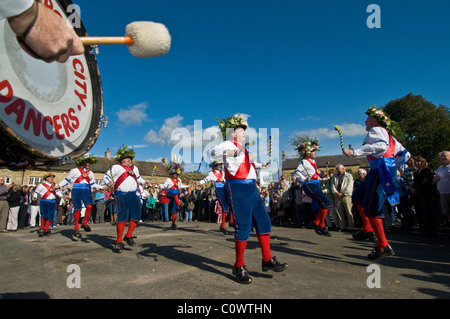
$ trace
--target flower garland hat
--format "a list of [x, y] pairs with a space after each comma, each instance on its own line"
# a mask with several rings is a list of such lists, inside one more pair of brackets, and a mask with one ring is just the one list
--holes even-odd
[[83, 164], [88, 163], [93, 164], [97, 163], [97, 159], [88, 154], [80, 158], [76, 161], [76, 166], [81, 167], [79, 166], [83, 166]]
[[133, 149], [128, 149], [128, 147], [129, 146], [125, 145], [121, 147], [120, 147], [117, 153], [116, 154], [116, 162], [120, 163], [121, 160], [125, 158], [129, 158], [133, 160], [135, 156], [135, 153]]
[[238, 128], [242, 128], [245, 130], [247, 129], [248, 125], [247, 121], [244, 119], [240, 113], [235, 114], [225, 119], [221, 119], [217, 118], [219, 123], [219, 128], [223, 138], [225, 141], [227, 134], [227, 130], [233, 129], [234, 130]]
[[166, 165], [166, 169], [169, 174], [175, 174], [173, 173], [180, 174], [184, 172], [184, 164], [180, 159], [180, 154], [177, 158], [176, 154], [171, 156], [171, 161], [167, 164]]
[[365, 113], [366, 114], [373, 117], [382, 125], [386, 128], [389, 133], [397, 139], [402, 140], [405, 138], [405, 134], [397, 123], [391, 119], [389, 117], [384, 111], [382, 108], [378, 108], [377, 109], [375, 105], [374, 106], [368, 109]]
[[223, 162], [219, 160], [214, 160], [210, 165], [212, 168], [220, 165], [223, 165]]
[[47, 180], [45, 179], [51, 176], [55, 177], [55, 174], [53, 172], [49, 172], [45, 174], [44, 174], [42, 178], [44, 179], [42, 180]]
[[298, 144], [297, 149], [298, 152], [303, 158], [307, 156], [306, 155], [315, 151], [318, 151], [320, 147], [319, 147], [317, 139], [310, 139], [310, 138], [306, 136], [300, 138], [301, 141], [302, 142]]

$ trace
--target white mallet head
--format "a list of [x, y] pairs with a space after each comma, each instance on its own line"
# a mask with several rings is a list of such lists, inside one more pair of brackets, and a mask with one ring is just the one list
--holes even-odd
[[126, 36], [133, 38], [133, 44], [128, 45], [128, 48], [131, 54], [137, 57], [147, 58], [161, 56], [167, 54], [170, 49], [171, 43], [171, 36], [166, 26], [160, 23], [145, 21], [130, 22], [126, 27]]

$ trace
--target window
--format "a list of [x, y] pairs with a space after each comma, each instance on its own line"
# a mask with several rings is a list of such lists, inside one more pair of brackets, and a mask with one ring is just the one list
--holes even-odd
[[31, 186], [35, 186], [39, 183], [42, 182], [42, 178], [40, 177], [29, 177], [28, 181], [28, 185]]

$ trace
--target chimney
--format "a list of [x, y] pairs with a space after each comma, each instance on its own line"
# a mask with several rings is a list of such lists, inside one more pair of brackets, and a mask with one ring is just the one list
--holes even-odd
[[285, 161], [286, 160], [285, 151], [282, 151], [282, 161]]
[[105, 153], [105, 158], [107, 159], [111, 159], [111, 153], [109, 149], [108, 147]]

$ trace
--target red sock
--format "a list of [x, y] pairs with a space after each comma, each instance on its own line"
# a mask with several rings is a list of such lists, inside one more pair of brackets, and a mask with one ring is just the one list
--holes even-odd
[[40, 221], [41, 221], [40, 224], [40, 229], [43, 229], [45, 225], [45, 223], [47, 219], [45, 218], [41, 218]]
[[241, 267], [245, 265], [244, 260], [244, 254], [247, 243], [247, 241], [237, 241], [236, 239], [235, 243], [235, 247], [236, 259], [235, 265], [237, 268]]
[[383, 225], [383, 218], [375, 217], [369, 217], [369, 220], [377, 239], [377, 247], [381, 249], [389, 245], [388, 244], [388, 243], [385, 236]]
[[233, 224], [233, 215], [230, 211], [229, 225], [231, 227]]
[[257, 235], [258, 239], [261, 249], [263, 261], [269, 261], [272, 257], [270, 247], [270, 235], [268, 234], [264, 234], [266, 235]]
[[131, 238], [133, 234], [134, 229], [135, 229], [138, 224], [138, 223], [139, 222], [135, 221], [130, 220], [129, 223], [128, 230], [126, 236], [127, 238]]
[[175, 197], [174, 195], [174, 200], [178, 206], [179, 208], [181, 206], [180, 199], [179, 201], [179, 197], [177, 194]]
[[74, 229], [77, 230], [79, 229], [79, 222], [81, 211], [82, 210], [75, 210], [74, 213]]
[[51, 221], [50, 220], [46, 220], [45, 222], [45, 226], [44, 231], [47, 232], [50, 225], [51, 225]]
[[123, 240], [123, 233], [125, 228], [126, 222], [118, 222], [116, 223], [117, 239], [117, 243], [121, 243]]
[[172, 213], [172, 224], [175, 224], [177, 215], [177, 213]]
[[86, 226], [88, 222], [92, 207], [91, 203], [89, 206], [88, 204], [85, 211], [85, 215], [83, 221], [83, 225]]
[[362, 231], [366, 233], [371, 232], [373, 232], [372, 226], [371, 226], [368, 218], [365, 214], [362, 205], [356, 204], [355, 204], [360, 215], [363, 223], [363, 226]]
[[317, 216], [314, 222], [315, 225], [323, 228], [324, 226], [325, 228], [325, 218], [328, 211], [328, 209], [326, 208], [320, 208], [317, 214]]
[[221, 227], [224, 228], [225, 228], [225, 222], [227, 213], [223, 213], [221, 214], [222, 216]]

